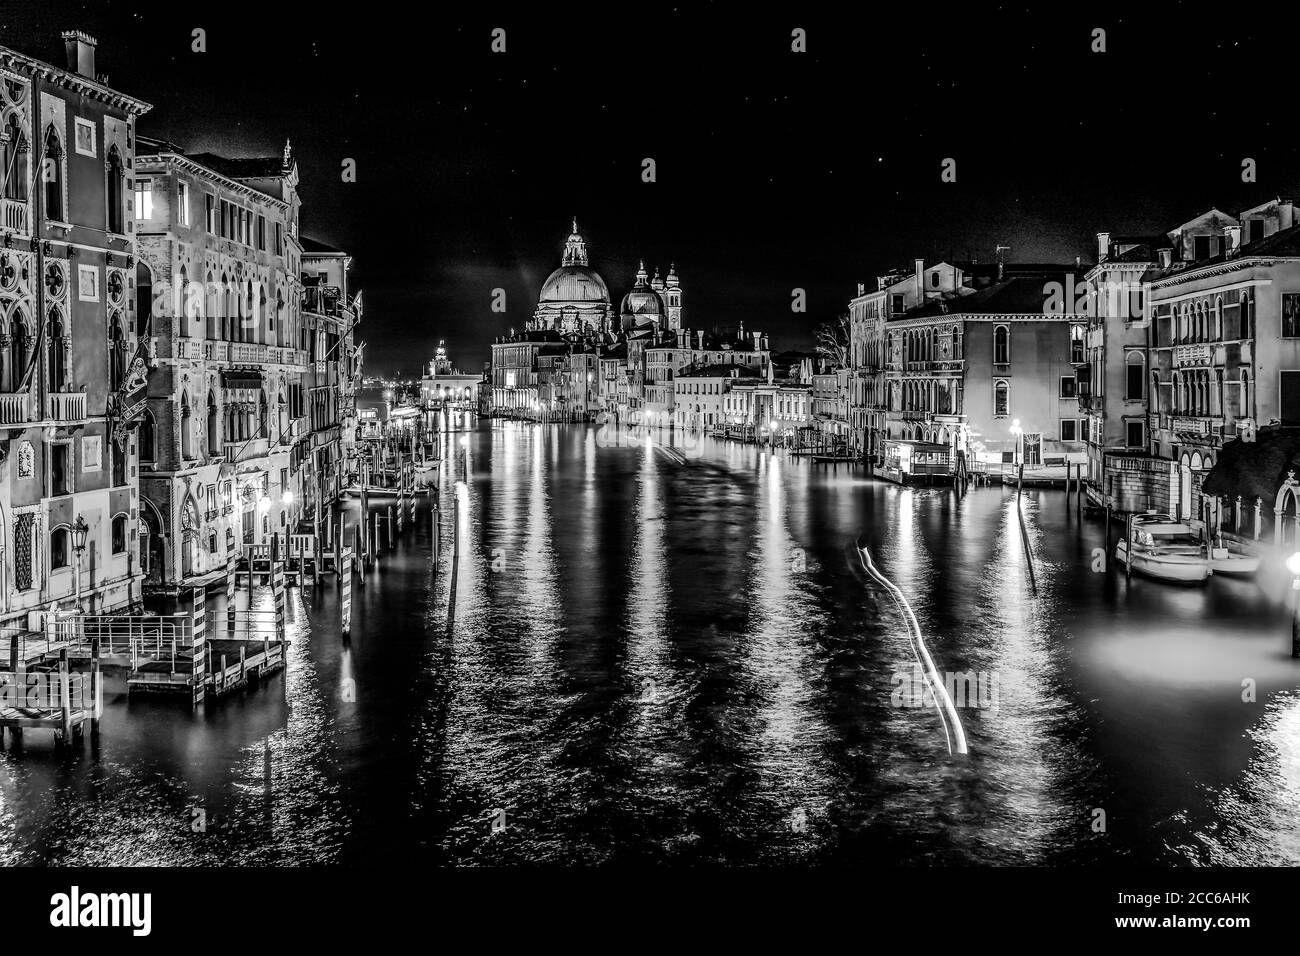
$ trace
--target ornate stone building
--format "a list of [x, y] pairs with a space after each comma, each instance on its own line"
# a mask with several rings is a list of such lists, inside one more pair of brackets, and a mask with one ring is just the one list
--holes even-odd
[[140, 601], [140, 565], [136, 535], [139, 507], [133, 461], [132, 409], [144, 383], [143, 358], [137, 355], [137, 328], [149, 311], [149, 288], [137, 267], [131, 189], [137, 120], [150, 106], [104, 85], [95, 71], [96, 40], [73, 30], [63, 35], [68, 62], [66, 70], [0, 46], [0, 626], [25, 627], [31, 611], [79, 605], [92, 614], [123, 609]]
[[144, 523], [147, 528], [147, 584], [164, 591], [199, 584], [223, 574], [228, 558], [246, 544], [265, 543], [271, 534], [295, 529], [306, 496], [299, 477], [310, 426], [304, 379], [312, 342], [300, 316], [302, 249], [298, 233], [297, 165], [287, 143], [281, 155], [236, 160], [209, 154], [188, 155], [170, 144], [142, 139], [136, 170], [136, 225], [141, 261], [154, 288], [154, 309], [146, 327], [153, 365], [139, 444]]

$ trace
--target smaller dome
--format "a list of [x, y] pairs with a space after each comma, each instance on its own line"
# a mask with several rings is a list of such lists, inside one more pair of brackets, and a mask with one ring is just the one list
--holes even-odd
[[665, 312], [663, 300], [659, 294], [648, 288], [635, 288], [625, 295], [621, 304], [621, 314], [629, 315], [662, 316]]

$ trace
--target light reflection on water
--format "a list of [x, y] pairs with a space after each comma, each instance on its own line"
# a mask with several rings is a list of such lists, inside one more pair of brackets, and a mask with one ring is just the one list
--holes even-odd
[[[703, 456], [679, 460], [635, 431], [514, 423], [479, 427], [462, 446], [464, 421], [442, 422], [442, 573], [430, 574], [428, 506], [419, 507], [413, 531], [354, 595], [353, 638], [338, 637], [335, 583], [292, 597], [288, 671], [247, 694], [208, 704], [199, 715], [167, 704], [126, 700], [121, 680], [110, 681], [102, 741], [69, 760], [31, 731], [24, 752], [0, 754], [0, 863], [381, 863], [421, 856], [432, 863], [599, 862], [1300, 863], [1300, 665], [1290, 659], [1285, 584], [1273, 568], [1258, 583], [1212, 579], [1204, 589], [1182, 589], [1090, 571], [1104, 529], [1066, 509], [1062, 493], [978, 488], [959, 500], [949, 489], [895, 488], [852, 471], [706, 439]], [[894, 676], [912, 666], [908, 632], [889, 599], [864, 582], [848, 558], [858, 535], [911, 602], [939, 670], [997, 676], [997, 708], [961, 708], [972, 755], [950, 759], [934, 709], [891, 707]], [[466, 532], [450, 609], [453, 483], [468, 477]], [[1025, 515], [1037, 589], [1033, 594], [1017, 508]], [[207, 833], [191, 832], [192, 806], [207, 810]], [[1093, 832], [1095, 811], [1105, 810], [1106, 833]], [[355, 680], [356, 701], [343, 700], [344, 679]]]

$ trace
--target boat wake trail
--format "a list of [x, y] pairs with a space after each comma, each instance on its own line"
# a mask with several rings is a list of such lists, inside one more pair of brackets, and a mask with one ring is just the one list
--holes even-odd
[[887, 591], [903, 615], [909, 627], [909, 636], [914, 656], [935, 702], [936, 709], [944, 729], [949, 753], [968, 754], [968, 747], [964, 729], [947, 688], [938, 675], [913, 611], [903, 592], [876, 567], [867, 548], [861, 545], [860, 538], [855, 548], [863, 569], [869, 577]]

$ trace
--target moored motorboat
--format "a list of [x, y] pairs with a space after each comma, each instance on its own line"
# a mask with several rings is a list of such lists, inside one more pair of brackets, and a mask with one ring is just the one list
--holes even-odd
[[1231, 551], [1225, 547], [1216, 547], [1211, 549], [1209, 563], [1213, 573], [1231, 576], [1244, 577], [1254, 576], [1260, 567], [1261, 557]]
[[1124, 538], [1116, 545], [1115, 557], [1118, 562], [1145, 576], [1174, 583], [1201, 584], [1212, 574], [1211, 563], [1199, 538], [1190, 526], [1162, 514], [1137, 515], [1132, 519], [1131, 540]]

